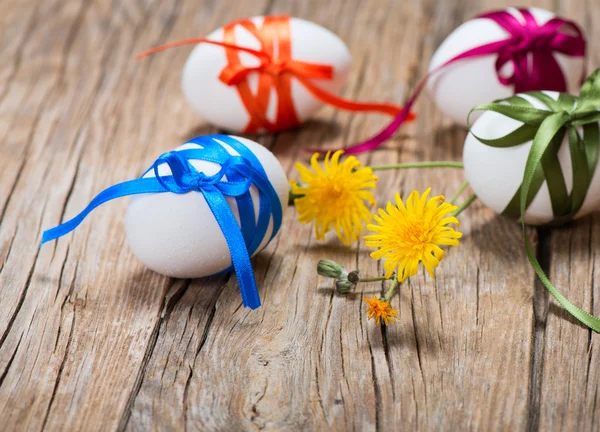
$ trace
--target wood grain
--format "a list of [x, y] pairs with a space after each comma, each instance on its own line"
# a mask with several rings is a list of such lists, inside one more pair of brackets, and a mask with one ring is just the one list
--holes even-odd
[[[230, 274], [199, 280], [173, 280], [146, 270], [126, 247], [122, 222], [127, 202], [116, 201], [100, 209], [74, 233], [39, 249], [41, 231], [77, 213], [98, 192], [111, 184], [135, 177], [158, 155], [193, 136], [217, 131], [191, 112], [179, 90], [180, 71], [189, 50], [170, 50], [139, 63], [132, 59], [137, 52], [163, 42], [202, 35], [234, 19], [261, 14], [289, 14], [319, 23], [337, 33], [349, 46], [355, 62], [343, 95], [358, 100], [402, 101], [427, 69], [431, 54], [451, 29], [482, 10], [510, 6], [509, 0], [374, 0], [288, 1], [284, 0], [70, 1], [4, 0], [0, 23], [4, 37], [0, 39], [0, 251], [0, 415], [5, 430], [353, 430], [597, 430], [600, 424], [598, 335], [575, 323], [535, 280], [522, 248], [519, 226], [476, 204], [460, 218], [465, 242], [450, 252], [435, 281], [422, 275], [411, 279], [392, 300], [402, 319], [385, 330], [367, 322], [361, 297], [382, 292], [382, 284], [360, 284], [358, 292], [340, 297], [315, 274], [315, 262], [326, 257], [370, 275], [382, 272], [363, 244], [353, 249], [342, 248], [333, 236], [324, 243], [316, 242], [309, 226], [297, 224], [293, 208], [286, 214], [281, 235], [253, 260], [264, 306], [255, 312], [242, 308], [236, 280]], [[527, 231], [551, 277], [575, 303], [600, 315], [600, 287], [595, 281], [600, 262], [600, 219], [597, 214], [562, 228]], [[349, 114], [325, 107], [301, 129], [254, 138], [274, 152], [292, 177], [294, 162], [307, 160], [302, 147], [337, 148], [370, 136], [387, 122], [381, 116]], [[366, 163], [424, 160], [460, 160], [465, 131], [442, 117], [425, 94], [415, 107], [421, 117], [379, 151], [359, 157]], [[380, 206], [397, 192], [433, 187], [435, 193], [452, 194], [464, 180], [459, 170], [428, 169], [419, 171], [381, 172], [377, 198]], [[590, 67], [600, 65], [600, 51], [592, 44], [600, 35], [594, 25], [600, 18], [595, 0], [536, 0], [528, 3], [558, 12], [581, 23], [592, 43]]]

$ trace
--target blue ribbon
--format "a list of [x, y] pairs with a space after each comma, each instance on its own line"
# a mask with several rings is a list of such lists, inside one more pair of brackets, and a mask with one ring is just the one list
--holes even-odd
[[[228, 245], [240, 288], [243, 304], [252, 309], [258, 308], [261, 303], [250, 258], [262, 243], [272, 216], [273, 228], [270, 240], [277, 234], [282, 222], [282, 208], [279, 198], [258, 158], [244, 145], [232, 137], [224, 135], [213, 135], [193, 138], [187, 142], [197, 144], [202, 148], [187, 149], [163, 153], [146, 172], [154, 171], [155, 177], [141, 178], [117, 184], [102, 191], [89, 203], [87, 207], [72, 219], [44, 232], [42, 238], [42, 244], [60, 237], [74, 230], [90, 212], [103, 203], [121, 197], [139, 194], [172, 192], [178, 194], [183, 194], [194, 191], [202, 193], [221, 229]], [[189, 160], [202, 160], [219, 164], [221, 168], [215, 175], [208, 176], [194, 168]], [[240, 217], [240, 226], [227, 202], [225, 196], [235, 197]], [[255, 186], [259, 194], [259, 211], [256, 219], [253, 201], [249, 191], [251, 186]], [[159, 175], [159, 167], [163, 164], [168, 164], [172, 175]], [[231, 155], [217, 140], [223, 142], [235, 150], [240, 156]]]

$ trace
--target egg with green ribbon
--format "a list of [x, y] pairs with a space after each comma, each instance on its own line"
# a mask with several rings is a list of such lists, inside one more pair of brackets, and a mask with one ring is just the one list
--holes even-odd
[[600, 142], [600, 68], [585, 81], [579, 96], [546, 91], [522, 93], [512, 97], [476, 107], [471, 111], [484, 111], [472, 127], [466, 141], [464, 151], [464, 166], [467, 179], [478, 196], [487, 205], [503, 215], [520, 217], [526, 255], [534, 271], [549, 293], [576, 319], [591, 329], [600, 333], [600, 319], [574, 304], [554, 286], [538, 261], [525, 229], [525, 223], [538, 224], [548, 223], [559, 224], [583, 216], [597, 209], [600, 205], [600, 185], [598, 161]]
[[528, 224], [559, 224], [585, 215], [600, 208], [600, 179], [598, 157], [600, 142], [600, 70], [596, 70], [584, 84], [579, 96], [549, 91], [521, 93], [509, 98], [478, 106], [472, 110], [484, 112], [472, 126], [466, 139], [463, 156], [466, 178], [481, 201], [496, 212], [512, 217], [521, 218]]

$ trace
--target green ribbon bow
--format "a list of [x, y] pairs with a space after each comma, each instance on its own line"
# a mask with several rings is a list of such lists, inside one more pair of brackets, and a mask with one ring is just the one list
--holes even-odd
[[[491, 103], [477, 106], [471, 112], [479, 110], [497, 112], [524, 124], [507, 135], [497, 139], [484, 139], [474, 135], [480, 142], [493, 147], [510, 147], [519, 145], [533, 140], [526, 164], [522, 183], [502, 214], [521, 218], [526, 254], [535, 272], [547, 289], [566, 310], [581, 322], [596, 332], [600, 332], [600, 319], [583, 310], [572, 303], [554, 287], [538, 262], [526, 235], [524, 218], [526, 210], [544, 182], [548, 185], [554, 217], [551, 224], [561, 224], [573, 218], [581, 208], [586, 196], [599, 158], [600, 138], [600, 69], [597, 69], [585, 82], [578, 97], [561, 93], [557, 101], [543, 92], [528, 92], [524, 94], [543, 102], [549, 110], [537, 109], [526, 99], [518, 95]], [[563, 173], [559, 163], [558, 153], [565, 135], [567, 133], [571, 158], [573, 178], [572, 193], [568, 192]]]

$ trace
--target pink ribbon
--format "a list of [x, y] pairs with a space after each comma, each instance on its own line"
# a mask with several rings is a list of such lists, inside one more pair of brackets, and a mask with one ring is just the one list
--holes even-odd
[[[457, 55], [428, 73], [419, 83], [402, 110], [385, 129], [364, 142], [345, 149], [345, 154], [354, 154], [376, 149], [393, 136], [407, 118], [413, 105], [430, 77], [449, 65], [465, 59], [497, 54], [497, 59], [495, 64], [496, 74], [500, 82], [505, 86], [513, 85], [515, 93], [538, 90], [566, 91], [566, 81], [562, 71], [553, 54], [557, 52], [574, 57], [585, 57], [586, 42], [582, 31], [576, 23], [559, 18], [554, 18], [540, 26], [528, 9], [518, 9], [524, 20], [524, 24], [506, 10], [488, 12], [476, 17], [491, 19], [508, 32], [510, 36], [506, 39], [479, 46]], [[513, 73], [509, 76], [503, 75], [502, 70], [507, 63], [513, 63]], [[529, 53], [532, 59], [531, 68], [529, 62]]]

